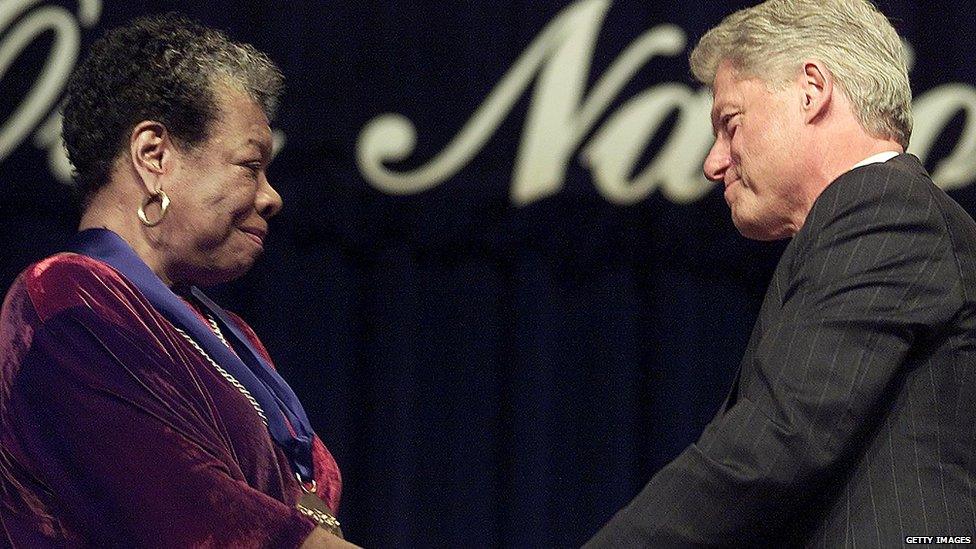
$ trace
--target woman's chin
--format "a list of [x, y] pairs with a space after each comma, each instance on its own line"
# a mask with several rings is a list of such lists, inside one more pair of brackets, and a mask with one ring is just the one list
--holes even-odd
[[254, 260], [246, 260], [232, 265], [210, 266], [212, 267], [195, 269], [187, 274], [185, 278], [187, 284], [205, 287], [213, 286], [233, 281], [241, 277], [248, 272], [253, 265]]

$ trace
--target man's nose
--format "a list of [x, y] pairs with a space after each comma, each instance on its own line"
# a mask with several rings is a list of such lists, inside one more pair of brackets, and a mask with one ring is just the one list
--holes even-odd
[[705, 159], [703, 166], [703, 170], [705, 177], [712, 181], [718, 182], [723, 180], [726, 172], [730, 164], [730, 153], [728, 147], [718, 138], [713, 145]]

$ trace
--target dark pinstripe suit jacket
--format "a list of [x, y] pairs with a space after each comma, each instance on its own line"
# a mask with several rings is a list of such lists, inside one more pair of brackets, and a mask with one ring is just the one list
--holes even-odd
[[970, 536], [976, 543], [976, 223], [959, 205], [936, 187], [915, 157], [901, 154], [885, 163], [856, 168], [837, 179], [821, 194], [777, 266], [730, 396], [698, 440], [652, 478], [640, 494], [588, 542], [591, 547], [793, 546], [899, 547], [908, 536]]

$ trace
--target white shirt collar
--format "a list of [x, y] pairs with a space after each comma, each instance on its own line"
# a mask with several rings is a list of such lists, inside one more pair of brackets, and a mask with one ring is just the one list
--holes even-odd
[[886, 151], [871, 156], [857, 163], [851, 169], [860, 167], [875, 163], [883, 163], [900, 154], [893, 151]]

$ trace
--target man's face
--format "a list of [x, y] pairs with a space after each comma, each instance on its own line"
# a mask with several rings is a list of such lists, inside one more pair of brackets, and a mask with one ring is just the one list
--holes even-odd
[[169, 228], [161, 237], [167, 241], [160, 247], [167, 252], [167, 269], [174, 280], [206, 285], [231, 280], [247, 271], [263, 250], [263, 242], [268, 230], [267, 219], [279, 211], [282, 200], [267, 180], [266, 169], [270, 159], [272, 143], [268, 121], [259, 105], [244, 94], [229, 88], [221, 88], [219, 95], [220, 112], [206, 140], [193, 150], [177, 152], [172, 184], [167, 190], [173, 201], [166, 221]]
[[727, 60], [720, 65], [713, 84], [712, 122], [716, 140], [704, 162], [704, 174], [711, 180], [724, 183], [726, 200], [730, 207], [734, 225], [746, 237], [761, 240], [772, 240], [790, 236], [799, 230], [796, 213], [803, 209], [800, 176], [800, 135], [804, 125], [799, 94], [792, 84], [780, 90], [772, 90], [761, 80], [754, 78], [740, 78]]

